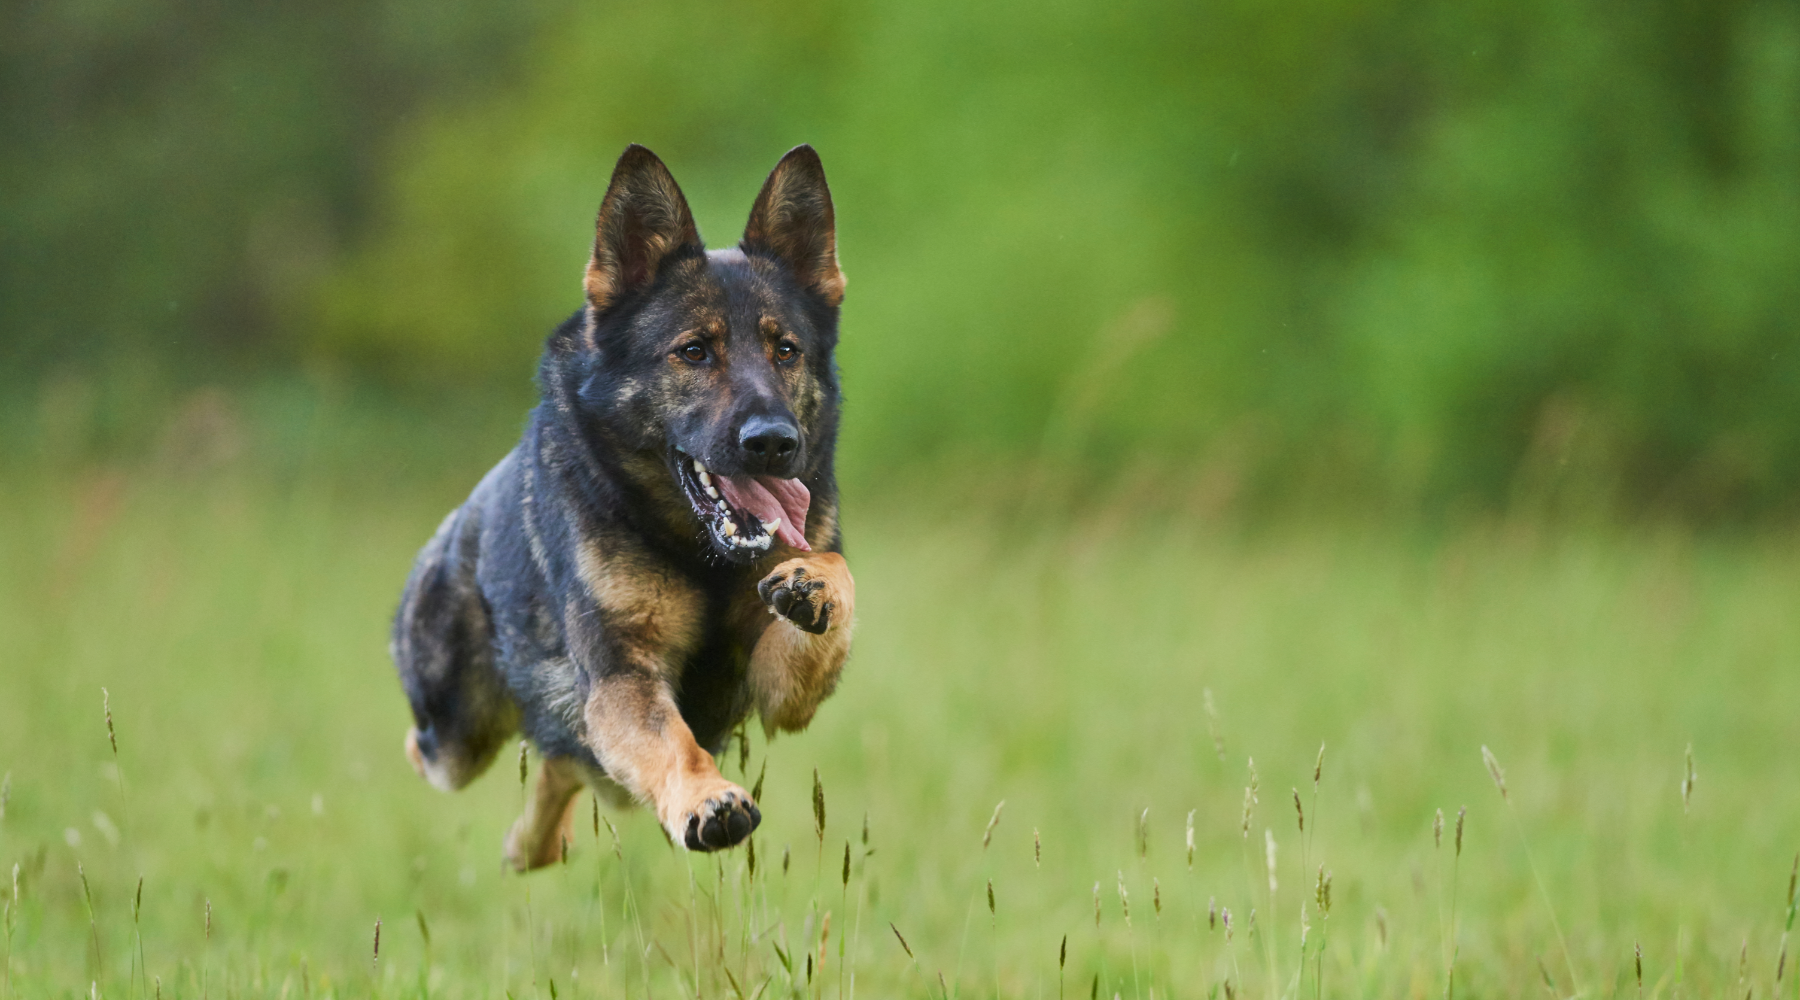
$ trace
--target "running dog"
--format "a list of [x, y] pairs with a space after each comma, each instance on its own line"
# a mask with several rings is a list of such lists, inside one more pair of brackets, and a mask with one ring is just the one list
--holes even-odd
[[508, 739], [523, 731], [544, 758], [534, 792], [506, 840], [506, 859], [522, 871], [560, 858], [583, 785], [612, 802], [647, 804], [674, 841], [699, 852], [724, 849], [744, 841], [761, 821], [757, 804], [714, 765], [739, 723], [755, 712], [767, 733], [804, 729], [835, 686], [851, 646], [855, 586], [842, 552], [833, 457], [841, 404], [834, 354], [845, 281], [838, 265], [833, 204], [819, 157], [805, 144], [785, 155], [762, 186], [737, 247], [707, 251], [674, 176], [650, 150], [632, 144], [620, 157], [600, 207], [582, 307], [550, 335], [537, 373], [541, 395], [518, 445], [489, 472], [421, 550], [402, 595], [390, 649], [414, 718], [404, 748], [418, 774], [440, 789], [459, 790], [487, 769]]

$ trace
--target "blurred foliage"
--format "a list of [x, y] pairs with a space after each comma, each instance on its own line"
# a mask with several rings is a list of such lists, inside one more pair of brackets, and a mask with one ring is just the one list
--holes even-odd
[[673, 167], [714, 247], [734, 243], [758, 183], [783, 150], [805, 140], [821, 149], [838, 200], [845, 271], [846, 475], [855, 481], [942, 458], [1078, 470], [1091, 482], [1140, 467], [1244, 509], [1300, 494], [1406, 510], [1590, 501], [1711, 518], [1792, 513], [1800, 479], [1800, 7], [1786, 0], [1406, 3], [1353, 0], [992, 4], [596, 4], [501, 14], [471, 5], [168, 6], [140, 3], [16, 7], [6, 36], [7, 194], [0, 265], [10, 369], [26, 378], [95, 367], [121, 352], [182, 374], [222, 363], [419, 390], [516, 414], [543, 334], [577, 305], [592, 219], [613, 159], [627, 141], [647, 143]]

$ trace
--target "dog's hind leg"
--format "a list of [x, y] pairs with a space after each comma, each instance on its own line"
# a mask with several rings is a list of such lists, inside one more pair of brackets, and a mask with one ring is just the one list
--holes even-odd
[[575, 797], [584, 785], [581, 768], [566, 758], [546, 758], [524, 812], [510, 829], [505, 842], [505, 859], [517, 870], [522, 872], [552, 864], [564, 857], [572, 841]]
[[487, 607], [474, 580], [476, 518], [464, 507], [449, 516], [419, 556], [405, 590], [395, 623], [392, 654], [416, 723], [405, 736], [405, 751], [416, 771], [433, 785], [446, 791], [460, 789], [487, 769], [505, 740], [518, 729], [519, 712], [494, 664], [492, 624]]

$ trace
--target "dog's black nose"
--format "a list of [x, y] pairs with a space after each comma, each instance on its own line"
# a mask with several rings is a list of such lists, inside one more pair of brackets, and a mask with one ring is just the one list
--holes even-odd
[[791, 419], [783, 417], [754, 416], [745, 421], [739, 433], [739, 446], [746, 464], [756, 471], [774, 471], [793, 456], [799, 446], [799, 430]]

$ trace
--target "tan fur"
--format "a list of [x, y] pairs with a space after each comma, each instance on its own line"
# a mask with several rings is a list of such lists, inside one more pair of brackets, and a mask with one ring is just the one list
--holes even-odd
[[814, 596], [816, 603], [833, 605], [826, 632], [814, 635], [780, 619], [770, 623], [757, 641], [751, 657], [747, 680], [766, 733], [803, 730], [810, 722], [819, 704], [834, 690], [851, 645], [854, 622], [854, 582], [843, 555], [830, 552], [815, 552], [782, 562], [773, 572], [790, 574], [802, 566], [808, 575], [826, 583]]
[[680, 662], [699, 639], [704, 598], [698, 589], [657, 564], [626, 550], [603, 555], [597, 541], [585, 540], [578, 546], [578, 572], [598, 606], [608, 615], [608, 624], [626, 645], [643, 653], [638, 665], [666, 675], [668, 664]]
[[666, 682], [643, 673], [631, 672], [611, 675], [596, 685], [586, 707], [587, 741], [609, 776], [640, 801], [650, 805], [675, 844], [682, 844], [689, 821], [709, 804], [734, 795], [746, 803], [751, 801], [746, 791], [721, 777], [712, 756], [697, 744], [688, 726], [681, 717]]
[[554, 758], [544, 761], [525, 811], [510, 830], [505, 843], [505, 859], [517, 870], [522, 872], [552, 864], [563, 857], [567, 845], [573, 843], [573, 820], [575, 797], [583, 785], [580, 767], [566, 760]]
[[837, 536], [838, 526], [837, 510], [835, 505], [815, 504], [808, 515], [805, 534], [809, 545], [813, 547], [815, 551], [822, 550]]

